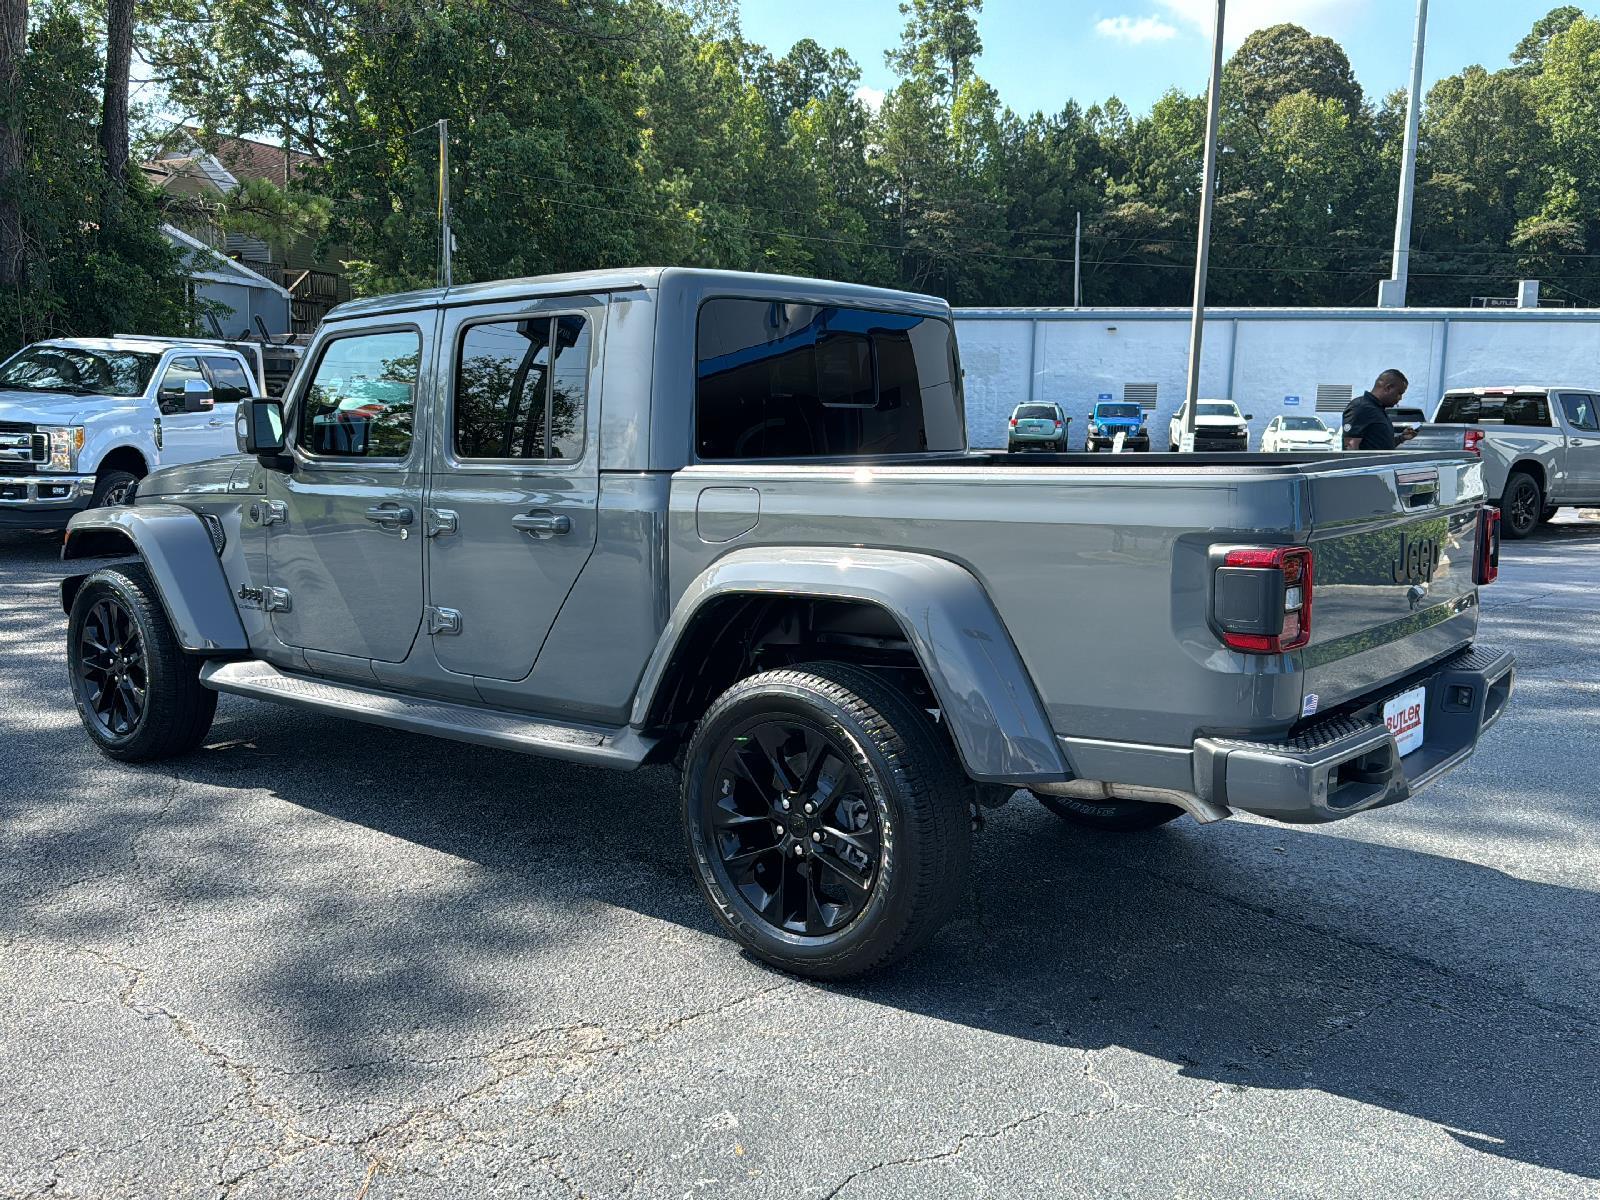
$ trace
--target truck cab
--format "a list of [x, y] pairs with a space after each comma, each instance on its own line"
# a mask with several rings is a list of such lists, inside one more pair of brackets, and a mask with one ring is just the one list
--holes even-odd
[[63, 528], [73, 514], [85, 508], [126, 503], [141, 479], [160, 466], [195, 462], [234, 450], [233, 415], [238, 401], [263, 394], [247, 360], [234, 349], [159, 340], [117, 339], [55, 339], [31, 344], [0, 364], [0, 527]]

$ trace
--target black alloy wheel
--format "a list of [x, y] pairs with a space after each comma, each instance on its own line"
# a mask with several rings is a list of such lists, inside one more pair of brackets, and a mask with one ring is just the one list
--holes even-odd
[[686, 751], [682, 780], [682, 814], [696, 880], [720, 923], [747, 951], [785, 970], [816, 978], [839, 979], [883, 968], [925, 945], [965, 899], [971, 836], [970, 787], [949, 736], [916, 701], [889, 678], [855, 664], [820, 662], [764, 672], [738, 681], [714, 701], [701, 719]]
[[1544, 508], [1542, 492], [1537, 480], [1524, 471], [1517, 471], [1510, 474], [1502, 500], [1503, 528], [1506, 535], [1514, 539], [1527, 538], [1537, 527]]
[[89, 507], [105, 507], [122, 506], [128, 504], [135, 494], [139, 478], [131, 472], [121, 470], [108, 470], [97, 479]]
[[215, 712], [217, 694], [198, 681], [202, 660], [184, 651], [163, 608], [159, 592], [142, 564], [122, 564], [100, 569], [86, 578], [74, 596], [68, 622], [67, 653], [70, 684], [78, 713], [92, 742], [107, 756], [127, 763], [166, 758], [189, 752], [204, 742]]
[[848, 763], [849, 752], [830, 734], [804, 718], [758, 717], [736, 728], [715, 750], [717, 798], [706, 812], [719, 873], [761, 920], [779, 931], [813, 937], [835, 932], [859, 916], [871, 897], [882, 847], [882, 830], [871, 795], [857, 770]]
[[107, 740], [122, 740], [135, 733], [145, 717], [149, 674], [145, 644], [133, 616], [119, 598], [109, 594], [93, 603], [78, 631], [74, 680], [86, 719], [92, 720]]

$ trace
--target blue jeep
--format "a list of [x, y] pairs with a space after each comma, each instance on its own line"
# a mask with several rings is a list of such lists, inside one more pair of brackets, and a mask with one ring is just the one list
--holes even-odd
[[1131, 451], [1149, 451], [1150, 441], [1144, 413], [1139, 404], [1130, 401], [1116, 402], [1103, 401], [1096, 404], [1088, 420], [1085, 450], [1091, 452], [1104, 448], [1110, 450], [1118, 433], [1125, 434], [1123, 449]]

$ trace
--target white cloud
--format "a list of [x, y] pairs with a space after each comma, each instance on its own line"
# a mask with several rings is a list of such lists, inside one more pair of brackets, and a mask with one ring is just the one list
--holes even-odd
[[[1227, 14], [1225, 43], [1235, 47], [1250, 33], [1260, 28], [1282, 23], [1293, 23], [1307, 26], [1314, 32], [1327, 32], [1328, 28], [1347, 28], [1358, 11], [1368, 7], [1367, 0], [1230, 0]], [[1157, 0], [1172, 16], [1209, 37], [1215, 21], [1215, 0]]]
[[854, 91], [854, 96], [871, 111], [876, 112], [880, 110], [886, 95], [884, 90], [861, 85]]
[[1095, 30], [1100, 36], [1134, 45], [1170, 40], [1179, 32], [1174, 26], [1153, 15], [1134, 18], [1125, 15], [1102, 19], [1096, 23]]

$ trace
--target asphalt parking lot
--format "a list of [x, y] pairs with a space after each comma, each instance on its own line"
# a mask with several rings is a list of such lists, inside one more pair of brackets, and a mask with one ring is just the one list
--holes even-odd
[[667, 771], [624, 776], [421, 739], [224, 696], [209, 744], [189, 759], [125, 768], [91, 751], [66, 693], [55, 537], [0, 534], [0, 1194], [11, 1196], [645, 1197], [1200, 1196], [1596, 1196], [1600, 1185], [1600, 520], [1563, 516], [1529, 542], [1507, 545], [1501, 581], [1486, 592], [1483, 640], [1515, 649], [1521, 678], [1514, 707], [1468, 766], [1417, 800], [1328, 828], [1290, 828], [1242, 818], [1203, 829], [1186, 820], [1147, 835], [1073, 833], [1025, 797], [993, 815], [977, 844], [974, 895], [928, 953], [889, 977], [840, 988], [796, 982], [751, 962], [714, 931], [684, 865]]

